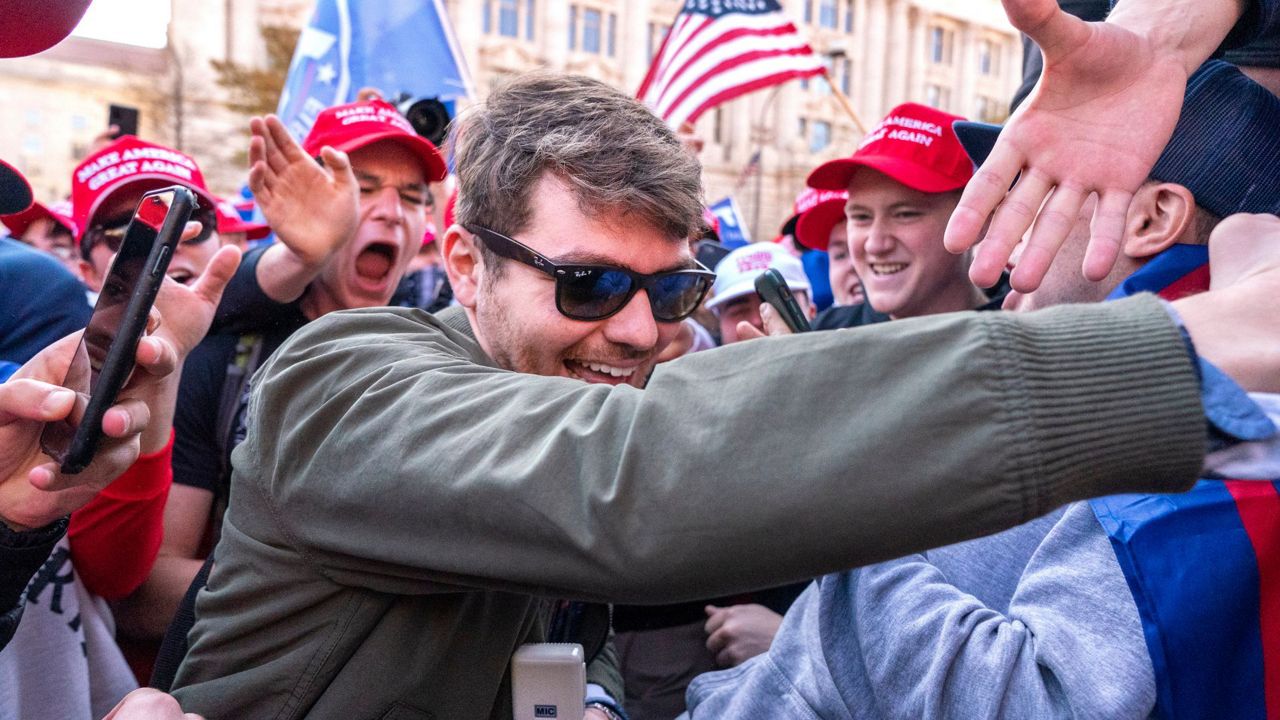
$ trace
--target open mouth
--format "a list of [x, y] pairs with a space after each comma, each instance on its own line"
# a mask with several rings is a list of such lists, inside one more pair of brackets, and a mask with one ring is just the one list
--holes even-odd
[[378, 282], [386, 279], [394, 267], [397, 253], [396, 247], [390, 244], [382, 243], [373, 243], [361, 251], [356, 259], [355, 268], [357, 274], [360, 278], [373, 282]]
[[619, 367], [599, 362], [580, 360], [566, 360], [565, 365], [573, 376], [588, 382], [618, 384], [626, 382], [634, 375], [639, 366]]
[[873, 274], [880, 276], [885, 276], [898, 274], [908, 267], [908, 263], [871, 263], [870, 268]]

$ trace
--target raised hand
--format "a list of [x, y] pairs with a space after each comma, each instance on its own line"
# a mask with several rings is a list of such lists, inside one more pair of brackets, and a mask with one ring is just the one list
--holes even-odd
[[276, 116], [251, 119], [250, 164], [249, 185], [268, 223], [277, 236], [306, 266], [319, 267], [334, 252], [353, 236], [358, 222], [358, 187], [346, 154], [328, 147], [322, 148], [323, 167], [305, 153]]
[[[946, 230], [943, 243], [953, 252], [962, 252], [977, 242], [983, 226], [995, 211], [986, 238], [979, 247], [969, 274], [977, 285], [990, 286], [997, 282], [1015, 246], [1030, 227], [1031, 234], [1011, 279], [1014, 288], [1025, 293], [1037, 288], [1090, 193], [1099, 193], [1082, 271], [1089, 280], [1101, 280], [1115, 264], [1130, 201], [1154, 165], [1176, 126], [1188, 75], [1183, 57], [1147, 36], [1113, 23], [1087, 23], [1062, 11], [1055, 0], [1003, 0], [1010, 21], [1042, 47], [1045, 71], [1028, 101], [1009, 119], [993, 151], [965, 190]], [[1018, 184], [1009, 189], [1020, 172]]]

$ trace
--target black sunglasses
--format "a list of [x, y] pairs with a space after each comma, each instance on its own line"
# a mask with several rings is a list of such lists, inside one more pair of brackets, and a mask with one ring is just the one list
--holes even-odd
[[655, 320], [662, 322], [677, 322], [689, 316], [699, 305], [714, 281], [715, 274], [699, 264], [698, 268], [674, 270], [650, 274], [640, 274], [625, 268], [601, 265], [556, 264], [530, 248], [500, 233], [481, 226], [464, 225], [467, 230], [481, 239], [486, 247], [497, 255], [532, 267], [554, 278], [556, 282], [556, 306], [562, 314], [572, 319], [588, 321], [604, 319], [620, 311], [640, 289], [646, 290]]
[[[130, 214], [126, 216], [90, 226], [86, 231], [81, 245], [83, 254], [88, 258], [89, 251], [99, 243], [104, 243], [112, 253], [119, 252], [129, 223], [134, 215]], [[191, 215], [191, 220], [200, 222], [202, 227], [198, 235], [182, 242], [183, 245], [198, 245], [208, 240], [216, 229], [217, 219], [216, 211], [211, 208], [199, 208]]]

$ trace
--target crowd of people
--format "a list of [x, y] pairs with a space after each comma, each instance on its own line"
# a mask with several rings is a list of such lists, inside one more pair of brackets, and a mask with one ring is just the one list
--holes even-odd
[[[67, 202], [36, 203], [19, 171], [0, 164], [0, 424], [0, 718], [511, 718], [511, 657], [524, 643], [575, 642], [585, 650], [587, 720], [952, 717], [1266, 717], [1276, 659], [1274, 566], [1280, 556], [1280, 95], [1280, 1], [1097, 2], [1005, 0], [1010, 20], [1028, 36], [1028, 82], [1003, 128], [909, 102], [895, 107], [844, 157], [814, 167], [776, 240], [724, 247], [705, 208], [696, 149], [634, 99], [593, 79], [542, 71], [511, 78], [453, 121], [443, 149], [423, 138], [375, 89], [322, 112], [301, 142], [274, 115], [251, 120], [247, 184], [265, 222], [249, 222], [207, 187], [197, 158], [142, 138], [106, 132], [69, 177]], [[60, 387], [141, 195], [176, 183], [197, 197], [124, 390], [102, 421], [104, 440], [86, 471], [66, 474], [39, 447], [42, 424], [72, 415], [81, 388]], [[754, 288], [765, 271], [779, 272], [814, 331], [794, 334]]]

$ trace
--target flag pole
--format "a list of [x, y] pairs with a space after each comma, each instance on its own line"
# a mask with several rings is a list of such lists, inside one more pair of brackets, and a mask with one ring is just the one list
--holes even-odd
[[868, 132], [865, 126], [854, 109], [849, 99], [840, 89], [836, 84], [829, 71], [824, 67], [822, 74], [826, 80], [834, 96], [844, 110], [852, 120], [854, 124], [861, 134], [865, 135]]

